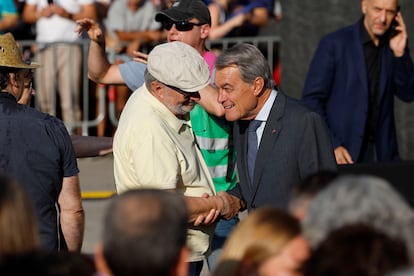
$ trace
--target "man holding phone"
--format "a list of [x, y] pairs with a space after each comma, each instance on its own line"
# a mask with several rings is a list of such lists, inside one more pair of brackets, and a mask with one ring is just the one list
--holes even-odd
[[414, 101], [414, 66], [407, 45], [408, 37], [406, 27], [398, 5], [398, 0], [362, 0], [361, 5], [363, 16], [357, 23], [339, 30], [322, 38], [310, 66], [303, 90], [303, 101], [325, 118], [330, 131], [337, 163], [342, 164], [393, 161], [400, 160], [398, 149], [394, 118], [394, 95], [407, 102]]

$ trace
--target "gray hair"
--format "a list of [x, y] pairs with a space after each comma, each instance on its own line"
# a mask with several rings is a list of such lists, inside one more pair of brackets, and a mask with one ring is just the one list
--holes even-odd
[[234, 65], [238, 67], [240, 74], [242, 80], [247, 83], [252, 83], [256, 77], [262, 77], [264, 80], [264, 89], [273, 88], [274, 83], [269, 63], [264, 56], [257, 47], [251, 44], [246, 43], [242, 43], [234, 46], [225, 50], [218, 56], [214, 67], [218, 70]]
[[144, 73], [144, 79], [146, 87], [149, 90], [147, 91], [151, 91], [151, 83], [155, 81], [159, 81], [153, 76], [152, 75], [152, 74], [146, 69]]
[[410, 255], [410, 259], [414, 262], [414, 212], [407, 203], [387, 181], [378, 177], [367, 175], [349, 175], [339, 177], [317, 195], [311, 203], [306, 217], [303, 222], [304, 233], [313, 248], [314, 248], [333, 230], [345, 225], [358, 222], [368, 224], [389, 235], [403, 240], [407, 247]]

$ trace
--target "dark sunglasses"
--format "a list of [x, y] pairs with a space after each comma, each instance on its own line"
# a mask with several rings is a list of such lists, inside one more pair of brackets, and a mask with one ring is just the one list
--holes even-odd
[[163, 28], [167, 30], [168, 31], [173, 27], [171, 26], [175, 25], [175, 28], [179, 31], [188, 31], [192, 30], [194, 26], [201, 26], [205, 24], [203, 23], [194, 23], [186, 21], [178, 21], [166, 20], [162, 22]]
[[164, 85], [178, 93], [186, 97], [200, 98], [198, 97], [200, 97], [199, 92], [187, 92], [180, 89], [176, 87], [170, 85], [164, 84]]

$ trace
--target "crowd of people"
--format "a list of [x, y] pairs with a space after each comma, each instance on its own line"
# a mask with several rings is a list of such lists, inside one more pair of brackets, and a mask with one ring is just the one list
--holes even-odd
[[[358, 22], [322, 38], [311, 64], [301, 100], [289, 97], [275, 83], [269, 62], [257, 46], [242, 42], [224, 50], [217, 56], [206, 48], [206, 40], [240, 33], [252, 34], [273, 15], [277, 3], [270, 1], [240, 2], [217, 0], [206, 3], [200, 0], [178, 0], [173, 3], [137, 0], [118, 0], [98, 5], [92, 0], [27, 0], [22, 9], [22, 21], [36, 25], [35, 35], [40, 48], [35, 51], [34, 62], [26, 60], [12, 33], [0, 34], [0, 259], [0, 274], [69, 275], [180, 275], [199, 276], [206, 262], [211, 275], [385, 275], [411, 269], [414, 264], [414, 211], [388, 181], [372, 175], [342, 175], [337, 172], [337, 164], [391, 161], [399, 161], [393, 116], [393, 94], [407, 101], [414, 101], [414, 65], [407, 46], [407, 30], [397, 0], [361, 0], [362, 17]], [[73, 134], [72, 124], [81, 114], [75, 103], [78, 79], [64, 79], [68, 71], [76, 75], [82, 57], [73, 43], [79, 36], [90, 40], [87, 60], [89, 77], [94, 82], [107, 85], [124, 85], [132, 92], [122, 109], [115, 137], [85, 137]], [[80, 191], [77, 157], [102, 155], [112, 151], [114, 159], [114, 174], [117, 193], [106, 210], [101, 239], [92, 258], [81, 253], [85, 220]], [[63, 121], [50, 114], [49, 99], [57, 85], [61, 94]], [[0, 18], [9, 29], [18, 25], [17, 11], [9, 1]], [[29, 106], [34, 92], [41, 100], [40, 111]], [[115, 48], [116, 56], [108, 56], [107, 47]], [[97, 6], [107, 10], [107, 15], [98, 14]], [[67, 42], [51, 48], [49, 42]], [[141, 53], [142, 47], [149, 47], [149, 54]], [[59, 63], [49, 63], [57, 54]]]

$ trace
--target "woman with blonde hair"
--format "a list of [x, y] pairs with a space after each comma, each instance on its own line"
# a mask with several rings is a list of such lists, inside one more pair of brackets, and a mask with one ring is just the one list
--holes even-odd
[[279, 275], [302, 275], [301, 270], [310, 253], [308, 244], [302, 236], [300, 224], [298, 220], [289, 214], [280, 210], [272, 208], [261, 208], [249, 213], [249, 215], [238, 224], [225, 243], [217, 268], [212, 275], [218, 276], [225, 275], [241, 276], [256, 275], [260, 276]]
[[4, 174], [0, 174], [0, 262], [7, 256], [19, 254], [31, 251], [39, 248], [40, 244], [36, 220], [32, 204], [22, 187], [11, 177]]

